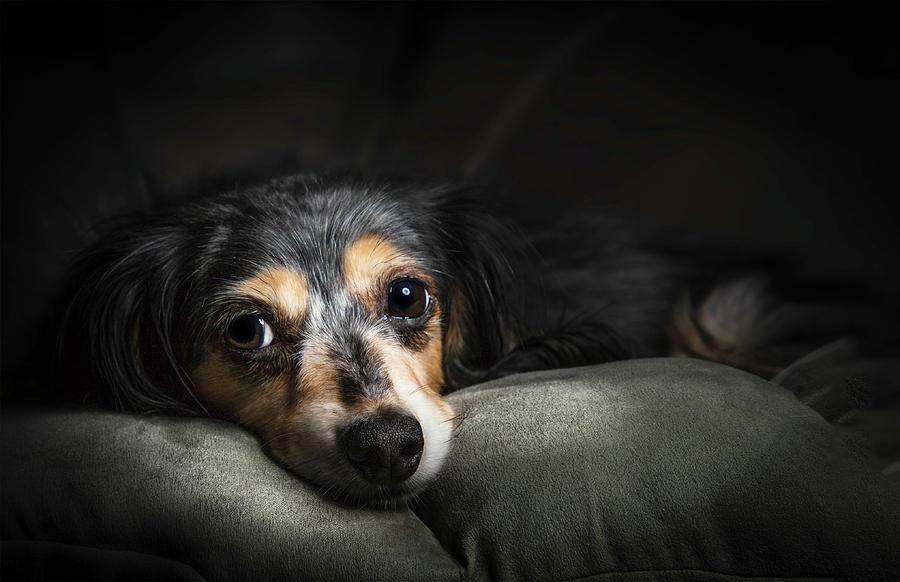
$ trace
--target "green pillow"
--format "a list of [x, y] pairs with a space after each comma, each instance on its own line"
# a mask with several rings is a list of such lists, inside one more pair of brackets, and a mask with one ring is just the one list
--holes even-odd
[[448, 398], [463, 418], [442, 476], [407, 510], [389, 511], [348, 507], [331, 501], [269, 459], [253, 436], [224, 422], [95, 412], [5, 412], [2, 426], [3, 576], [56, 576], [47, 564], [58, 559], [73, 577], [335, 580], [572, 580], [740, 579], [744, 577], [884, 580], [900, 571], [900, 487], [874, 469], [866, 453], [783, 388], [727, 366], [689, 360], [651, 359], [510, 377], [457, 392]]

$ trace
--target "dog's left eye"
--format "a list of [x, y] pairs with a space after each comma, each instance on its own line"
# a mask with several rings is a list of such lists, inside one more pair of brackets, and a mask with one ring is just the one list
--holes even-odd
[[258, 314], [247, 314], [235, 318], [229, 325], [226, 331], [226, 337], [229, 342], [236, 347], [243, 349], [261, 349], [271, 344], [274, 338], [272, 327]]
[[415, 318], [423, 315], [429, 304], [430, 296], [424, 285], [412, 279], [399, 279], [391, 283], [388, 293], [388, 312], [392, 317], [407, 318]]

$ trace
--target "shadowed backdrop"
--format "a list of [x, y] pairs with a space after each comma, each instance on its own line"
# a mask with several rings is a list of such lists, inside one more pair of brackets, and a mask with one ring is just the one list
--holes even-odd
[[900, 295], [897, 267], [897, 149], [900, 58], [892, 22], [885, 14], [826, 4], [465, 4], [22, 3], [4, 2], [2, 6], [2, 352], [4, 370], [20, 365], [38, 339], [66, 267], [98, 219], [179, 193], [203, 178], [251, 170], [274, 173], [350, 169], [497, 184], [496, 203], [515, 211], [602, 203], [642, 213], [669, 225], [804, 255], [813, 271], [859, 279], [888, 297]]

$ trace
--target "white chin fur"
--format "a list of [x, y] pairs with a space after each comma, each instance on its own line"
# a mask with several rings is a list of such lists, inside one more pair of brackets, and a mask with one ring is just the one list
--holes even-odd
[[437, 474], [443, 465], [449, 451], [453, 428], [451, 418], [447, 417], [437, 404], [425, 394], [423, 390], [416, 390], [406, 398], [404, 403], [408, 409], [419, 421], [423, 434], [424, 446], [418, 469], [408, 480], [407, 485], [410, 489], [418, 490], [428, 484]]

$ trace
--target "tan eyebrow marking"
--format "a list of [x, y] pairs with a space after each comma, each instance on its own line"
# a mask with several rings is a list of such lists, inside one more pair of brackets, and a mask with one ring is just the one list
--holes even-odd
[[260, 301], [272, 306], [285, 318], [297, 321], [303, 318], [307, 309], [309, 297], [306, 281], [300, 273], [283, 268], [270, 268], [263, 271], [251, 278], [236, 285], [235, 291], [255, 300]]
[[418, 266], [418, 262], [412, 258], [403, 254], [398, 248], [382, 236], [371, 234], [362, 236], [346, 249], [343, 260], [344, 276], [346, 288], [351, 295], [361, 298], [365, 304], [375, 299], [371, 297], [373, 284], [378, 281], [386, 271], [406, 268], [414, 268]]

